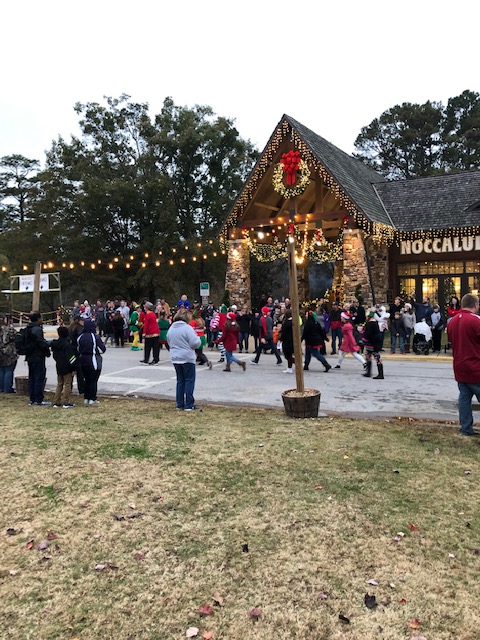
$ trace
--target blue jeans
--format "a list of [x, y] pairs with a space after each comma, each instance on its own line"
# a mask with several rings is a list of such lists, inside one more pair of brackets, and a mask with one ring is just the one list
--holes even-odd
[[194, 397], [194, 391], [196, 371], [194, 363], [190, 363], [178, 364], [174, 363], [174, 367], [176, 371], [177, 378], [176, 391], [176, 409], [191, 409], [195, 406]]
[[13, 374], [17, 363], [16, 361], [10, 365], [2, 366], [0, 368], [0, 392], [7, 393], [13, 393]]
[[256, 354], [254, 360], [257, 364], [260, 358], [260, 355], [264, 347], [267, 349], [270, 349], [277, 359], [277, 363], [281, 364], [282, 360], [280, 355], [273, 341], [273, 338], [265, 338], [265, 344], [260, 341], [256, 350]]
[[337, 352], [337, 350], [336, 345], [336, 341], [338, 337], [338, 348], [340, 349], [342, 342], [343, 336], [342, 329], [343, 328], [339, 327], [337, 328], [332, 328], [331, 331], [332, 343], [331, 348], [332, 354]]
[[312, 356], [321, 362], [328, 371], [330, 367], [329, 363], [320, 351], [320, 349], [310, 346], [306, 345], [304, 365], [304, 369], [308, 369]]
[[231, 364], [231, 362], [239, 363], [238, 359], [234, 356], [232, 351], [230, 351], [226, 350], [226, 364]]
[[248, 349], [249, 331], [245, 332], [240, 332], [239, 337], [239, 346], [241, 352], [244, 347], [246, 352]]
[[480, 403], [480, 383], [468, 383], [458, 382], [459, 394], [458, 407], [459, 405], [459, 411], [460, 431], [467, 434], [473, 432], [473, 414], [471, 401], [474, 394]]
[[[397, 335], [396, 337], [396, 335], [392, 333], [391, 336], [391, 350], [393, 354], [396, 350]], [[403, 353], [405, 352], [405, 341], [404, 337], [400, 335], [398, 338], [399, 342], [400, 352]]]
[[35, 403], [41, 403], [44, 399], [44, 389], [46, 377], [46, 372], [45, 359], [40, 361], [32, 362], [28, 362], [29, 380], [29, 388], [30, 402]]

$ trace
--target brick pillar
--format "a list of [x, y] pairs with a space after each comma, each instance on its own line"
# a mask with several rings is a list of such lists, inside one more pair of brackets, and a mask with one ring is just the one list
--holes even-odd
[[236, 305], [240, 308], [242, 304], [247, 304], [251, 309], [251, 292], [250, 269], [250, 254], [246, 240], [241, 239], [239, 240], [229, 240], [228, 256], [225, 283], [225, 289], [228, 289], [230, 293], [230, 303]]
[[361, 287], [361, 294], [363, 297], [365, 306], [371, 306], [373, 303], [373, 296], [364, 238], [364, 232], [359, 229], [346, 229], [343, 236], [343, 301], [350, 302], [355, 296], [355, 289], [359, 284]]

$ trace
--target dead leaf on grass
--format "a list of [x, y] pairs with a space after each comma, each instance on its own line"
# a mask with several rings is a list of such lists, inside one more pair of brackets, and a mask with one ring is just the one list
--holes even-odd
[[206, 640], [211, 640], [213, 637], [213, 632], [211, 631], [205, 631], [202, 636], [203, 639]]
[[341, 622], [345, 624], [349, 624], [350, 623], [350, 619], [342, 614], [338, 614], [340, 615], [338, 617]]
[[59, 537], [53, 532], [48, 532], [47, 535], [47, 540], [50, 541], [57, 539]]
[[49, 544], [48, 540], [44, 540], [38, 544], [38, 550], [44, 550], [48, 548]]
[[318, 592], [317, 598], [322, 601], [325, 600], [327, 600], [329, 598], [329, 594], [324, 592], [320, 592], [319, 594]]
[[11, 528], [7, 528], [6, 532], [8, 536], [13, 536], [17, 535], [23, 531], [21, 529], [17, 529], [19, 530], [9, 527]]
[[100, 563], [95, 565], [95, 570], [98, 571], [103, 571], [106, 567], [106, 565]]
[[247, 615], [252, 619], [257, 620], [261, 617], [262, 613], [260, 608], [253, 608], [247, 612]]
[[414, 532], [418, 532], [419, 530], [419, 529], [415, 524], [411, 523], [410, 525], [409, 523], [409, 529]]
[[34, 539], [32, 539], [26, 543], [26, 548], [27, 550], [31, 550], [33, 548], [34, 544]]
[[207, 616], [213, 615], [214, 611], [214, 610], [210, 605], [206, 604], [199, 608], [198, 612], [200, 616], [204, 617]]
[[421, 622], [418, 618], [414, 618], [410, 620], [409, 619], [408, 626], [411, 629], [418, 629], [420, 628], [422, 623]]
[[374, 579], [370, 579], [366, 581], [366, 585], [367, 584], [374, 586], [378, 586], [378, 582]]
[[191, 627], [186, 630], [186, 638], [192, 638], [198, 636], [199, 630], [197, 627]]
[[215, 604], [220, 607], [222, 607], [224, 604], [224, 600], [222, 596], [219, 592], [215, 592], [212, 596], [212, 599]]
[[145, 554], [142, 552], [138, 552], [134, 554], [134, 558], [137, 560], [144, 560], [145, 558]]
[[376, 601], [376, 597], [377, 596], [366, 593], [364, 597], [364, 603], [367, 608], [372, 609], [376, 608], [379, 605]]
[[247, 553], [249, 553], [249, 548], [248, 543], [244, 543], [246, 544], [242, 544], [242, 552]]

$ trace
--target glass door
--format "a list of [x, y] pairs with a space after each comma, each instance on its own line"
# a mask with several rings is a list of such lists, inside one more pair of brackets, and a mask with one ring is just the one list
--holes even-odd
[[[439, 277], [423, 277], [421, 280], [422, 300], [425, 296], [429, 298], [432, 305], [438, 303], [439, 285]], [[421, 302], [418, 299], [417, 302]]]

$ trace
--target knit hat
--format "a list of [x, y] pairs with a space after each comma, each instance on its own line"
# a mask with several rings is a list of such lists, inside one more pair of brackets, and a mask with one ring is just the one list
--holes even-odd
[[263, 306], [261, 310], [263, 315], [269, 315], [270, 313], [270, 308], [266, 306]]
[[341, 319], [348, 320], [350, 320], [351, 316], [347, 313], [346, 312], [342, 312], [341, 315]]
[[84, 332], [86, 332], [95, 333], [96, 329], [96, 322], [90, 319], [86, 319], [84, 323]]
[[412, 305], [410, 303], [406, 303], [404, 306], [405, 309], [408, 310], [412, 308]]

